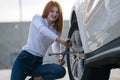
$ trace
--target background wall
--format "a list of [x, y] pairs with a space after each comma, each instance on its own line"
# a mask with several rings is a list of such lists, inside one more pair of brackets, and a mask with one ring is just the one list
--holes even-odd
[[[5, 23], [0, 23], [0, 69], [11, 68], [12, 65], [16, 57], [24, 44], [26, 43], [27, 39], [30, 22], [3, 22]], [[62, 37], [67, 38], [68, 30], [69, 26], [68, 25], [68, 21], [66, 21], [68, 20], [64, 21], [64, 28], [63, 30]], [[56, 62], [55, 58], [56, 59], [54, 56], [50, 56], [50, 57], [46, 54], [46, 57], [45, 55], [44, 61], [45, 63], [49, 62], [53, 62], [57, 63]], [[61, 50], [64, 50], [65, 46], [64, 48], [61, 44]], [[51, 52], [51, 48], [50, 49], [49, 47], [48, 52]], [[49, 58], [47, 58], [48, 56]]]

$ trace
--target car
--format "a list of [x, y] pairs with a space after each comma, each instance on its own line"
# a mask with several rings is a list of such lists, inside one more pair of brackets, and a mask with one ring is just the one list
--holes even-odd
[[120, 68], [120, 0], [77, 0], [73, 6], [69, 22], [68, 38], [70, 38], [72, 43], [72, 45], [69, 49], [68, 47], [67, 50], [68, 52], [72, 52], [72, 54], [67, 54], [67, 62], [68, 72], [70, 80], [108, 80], [110, 75], [110, 70], [114, 68]]

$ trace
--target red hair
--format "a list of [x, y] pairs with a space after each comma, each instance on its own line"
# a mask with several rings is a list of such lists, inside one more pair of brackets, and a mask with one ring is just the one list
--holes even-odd
[[48, 16], [48, 15], [54, 6], [56, 6], [58, 9], [59, 16], [57, 20], [56, 19], [54, 27], [57, 31], [58, 32], [61, 34], [62, 33], [63, 25], [63, 18], [62, 9], [59, 3], [55, 1], [52, 0], [48, 2], [45, 7], [43, 11], [42, 17], [45, 18], [49, 17]]

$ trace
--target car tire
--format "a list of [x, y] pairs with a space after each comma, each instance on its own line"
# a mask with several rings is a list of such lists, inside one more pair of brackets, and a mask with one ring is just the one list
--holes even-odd
[[[67, 57], [67, 62], [68, 72], [70, 80], [108, 80], [109, 78], [110, 73], [110, 69], [106, 67], [102, 68], [89, 67], [85, 65], [84, 66], [85, 60], [86, 59], [81, 59], [79, 56], [79, 54], [68, 54]], [[82, 43], [81, 41], [78, 27], [77, 22], [76, 20], [73, 20], [71, 24], [71, 27], [69, 31], [68, 38], [70, 38], [72, 42], [72, 46], [69, 48], [65, 49], [69, 52], [71, 52], [71, 47], [73, 47], [74, 50], [77, 50], [77, 48], [82, 47]], [[84, 55], [84, 50], [83, 53]]]
[[70, 52], [82, 52], [77, 54], [76, 53], [74, 54], [75, 53], [69, 54], [67, 56], [67, 63], [69, 76], [70, 80], [80, 80], [82, 76], [84, 69], [84, 59], [80, 57], [82, 56], [79, 56], [85, 52], [80, 50], [82, 50], [81, 38], [80, 40], [79, 31], [77, 25], [76, 20], [73, 21], [71, 26], [72, 26], [69, 32], [68, 38], [69, 37], [70, 38], [72, 42], [72, 46], [69, 48], [67, 48], [67, 51]]

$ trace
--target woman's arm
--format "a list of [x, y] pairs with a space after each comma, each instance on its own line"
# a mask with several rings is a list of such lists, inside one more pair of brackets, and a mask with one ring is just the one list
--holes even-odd
[[72, 44], [70, 40], [71, 39], [66, 39], [59, 37], [55, 40], [67, 47], [70, 47]]

